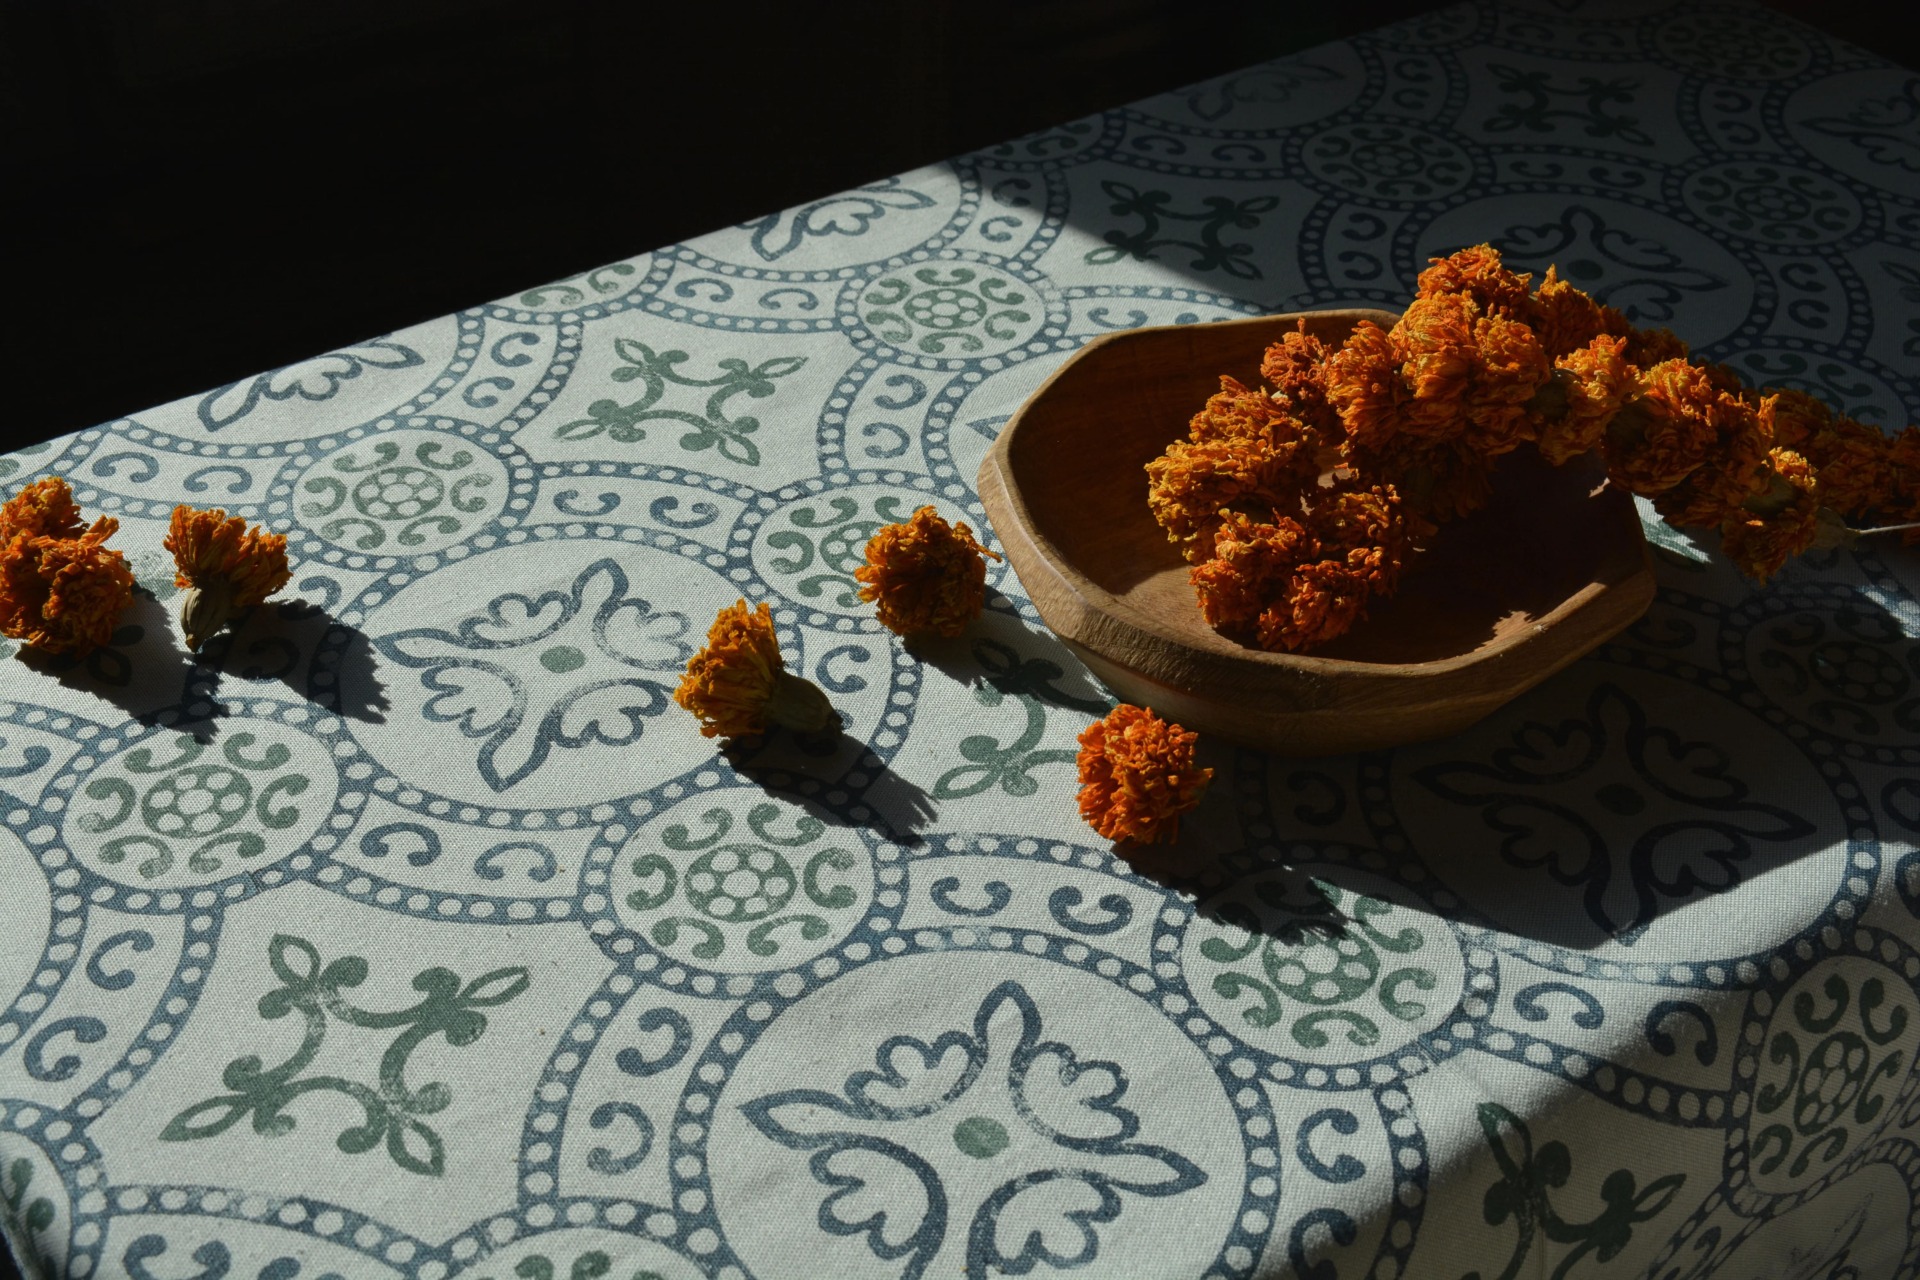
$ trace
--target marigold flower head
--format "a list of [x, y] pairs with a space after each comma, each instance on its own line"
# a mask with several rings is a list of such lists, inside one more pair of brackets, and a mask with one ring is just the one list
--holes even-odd
[[1632, 332], [1632, 326], [1622, 313], [1597, 301], [1583, 291], [1560, 278], [1554, 266], [1550, 266], [1533, 299], [1528, 318], [1543, 348], [1549, 356], [1556, 359], [1587, 346], [1597, 337], [1604, 336], [1624, 338]]
[[814, 685], [785, 671], [769, 606], [763, 602], [750, 612], [744, 599], [720, 610], [710, 630], [707, 645], [690, 660], [675, 694], [677, 703], [701, 721], [702, 736], [733, 738], [763, 734], [771, 723], [812, 733], [826, 728], [835, 716], [823, 693]]
[[1899, 513], [1913, 508], [1915, 481], [1904, 476], [1896, 457], [1899, 438], [1917, 434], [1911, 426], [1899, 437], [1889, 437], [1879, 430], [1833, 412], [1813, 398], [1797, 392], [1780, 391], [1775, 406], [1776, 440], [1806, 457], [1818, 470], [1821, 504], [1849, 520], [1864, 524], [1905, 522]]
[[1708, 372], [1681, 359], [1663, 361], [1641, 373], [1638, 393], [1608, 425], [1603, 441], [1611, 480], [1642, 496], [1656, 496], [1678, 485], [1711, 459], [1724, 457], [1730, 472], [1744, 458], [1741, 478], [1749, 476], [1770, 445], [1770, 423], [1763, 429], [1757, 408], [1738, 395], [1717, 388]]
[[1213, 555], [1213, 540], [1228, 509], [1290, 508], [1298, 507], [1301, 494], [1315, 485], [1319, 473], [1314, 436], [1303, 427], [1300, 437], [1276, 444], [1265, 440], [1174, 442], [1162, 456], [1147, 464], [1150, 510], [1190, 562], [1199, 562]]
[[1724, 551], [1746, 575], [1764, 583], [1789, 560], [1805, 551], [1815, 542], [1820, 504], [1815, 467], [1798, 452], [1777, 447], [1770, 452], [1765, 476], [1757, 496], [1727, 515], [1720, 526]]
[[1317, 432], [1336, 438], [1340, 428], [1338, 415], [1328, 401], [1325, 378], [1327, 362], [1333, 354], [1332, 349], [1307, 331], [1306, 323], [1303, 319], [1295, 332], [1286, 333], [1266, 350], [1261, 367], [1262, 376], [1273, 386], [1275, 399], [1286, 404], [1300, 421]]
[[1270, 602], [1287, 594], [1291, 577], [1298, 567], [1320, 557], [1320, 543], [1297, 518], [1277, 515], [1270, 521], [1257, 520], [1238, 512], [1226, 512], [1216, 539], [1213, 558], [1194, 567], [1189, 574], [1203, 616], [1213, 628], [1230, 631], [1253, 631]]
[[856, 568], [854, 575], [862, 584], [859, 599], [876, 603], [879, 622], [900, 635], [931, 633], [947, 637], [957, 637], [984, 608], [985, 558], [1002, 558], [979, 544], [964, 521], [950, 525], [929, 505], [918, 508], [908, 522], [885, 525], [869, 541], [865, 550], [867, 563]]
[[119, 526], [113, 517], [100, 517], [84, 532], [68, 486], [59, 477], [48, 477], [29, 486], [0, 509], [0, 633], [48, 653], [84, 654], [110, 642], [116, 620], [132, 600], [134, 580], [121, 552], [103, 545]]
[[175, 559], [176, 585], [187, 589], [179, 614], [189, 650], [196, 650], [238, 613], [255, 606], [287, 584], [291, 577], [286, 551], [286, 536], [249, 527], [243, 518], [228, 518], [225, 509], [197, 510], [181, 504], [175, 507], [163, 546]]
[[1146, 844], [1177, 840], [1179, 816], [1197, 806], [1214, 770], [1194, 765], [1196, 734], [1166, 722], [1147, 709], [1123, 704], [1089, 726], [1078, 738], [1079, 805], [1081, 816], [1105, 839]]
[[1598, 448], [1606, 426], [1637, 387], [1636, 372], [1624, 357], [1625, 338], [1600, 334], [1587, 344], [1556, 359], [1554, 385], [1564, 403], [1559, 415], [1535, 419], [1535, 444], [1541, 456], [1555, 467]]
[[79, 537], [84, 527], [67, 481], [58, 476], [47, 476], [24, 487], [0, 508], [0, 528], [10, 536], [21, 533], [58, 538]]
[[1189, 438], [1195, 442], [1256, 440], [1272, 442], [1294, 438], [1301, 431], [1301, 424], [1289, 405], [1279, 402], [1263, 390], [1248, 387], [1228, 375], [1220, 378], [1221, 390], [1210, 397], [1203, 409], [1189, 421]]
[[1424, 299], [1446, 295], [1464, 295], [1473, 299], [1482, 312], [1508, 315], [1524, 319], [1528, 312], [1530, 274], [1514, 272], [1503, 265], [1500, 253], [1487, 243], [1461, 250], [1447, 257], [1430, 259], [1431, 265], [1418, 276], [1417, 296]]
[[1399, 432], [1402, 415], [1400, 404], [1411, 396], [1400, 375], [1400, 360], [1388, 332], [1372, 322], [1363, 320], [1356, 326], [1341, 349], [1328, 358], [1322, 377], [1329, 403], [1339, 415], [1350, 443], [1362, 448], [1381, 448]]
[[1369, 593], [1366, 574], [1337, 561], [1322, 560], [1300, 566], [1291, 578], [1286, 596], [1272, 603], [1258, 618], [1257, 637], [1262, 647], [1270, 651], [1297, 651], [1316, 647], [1342, 635], [1364, 617]]

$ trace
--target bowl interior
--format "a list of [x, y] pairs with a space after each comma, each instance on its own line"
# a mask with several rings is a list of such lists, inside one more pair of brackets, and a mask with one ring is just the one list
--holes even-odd
[[[1186, 564], [1153, 519], [1146, 503], [1145, 465], [1179, 437], [1225, 373], [1257, 386], [1261, 354], [1299, 318], [1291, 316], [1120, 333], [1089, 347], [1028, 402], [1008, 442], [1006, 462], [1036, 531], [1088, 585], [1112, 598], [1111, 607], [1152, 631], [1217, 654], [1269, 656], [1213, 632], [1196, 607]], [[1405, 576], [1396, 597], [1373, 605], [1366, 620], [1312, 657], [1374, 664], [1423, 664], [1471, 657], [1516, 641], [1581, 593], [1625, 580], [1642, 569], [1644, 555], [1637, 514], [1628, 495], [1602, 487], [1603, 476], [1593, 465], [1546, 466], [1529, 450], [1500, 459], [1490, 507], [1448, 527]], [[1307, 325], [1325, 341], [1338, 344], [1362, 316], [1391, 325], [1387, 312], [1309, 312]]]

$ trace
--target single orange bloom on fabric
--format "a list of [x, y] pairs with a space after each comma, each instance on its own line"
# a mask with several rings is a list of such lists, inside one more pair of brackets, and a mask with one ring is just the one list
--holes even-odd
[[292, 576], [286, 553], [286, 537], [249, 527], [243, 518], [228, 518], [225, 509], [199, 510], [183, 505], [175, 507], [163, 546], [175, 559], [176, 585], [187, 589], [179, 615], [189, 651], [195, 651], [238, 613], [255, 606], [286, 585]]
[[1078, 800], [1081, 815], [1103, 839], [1147, 844], [1177, 840], [1179, 816], [1196, 807], [1214, 772], [1211, 768], [1196, 768], [1193, 758], [1198, 735], [1162, 720], [1148, 709], [1122, 704], [1079, 735], [1078, 770], [1081, 787]]
[[84, 531], [68, 485], [60, 477], [47, 477], [26, 487], [0, 509], [0, 633], [45, 652], [82, 655], [109, 642], [117, 619], [132, 601], [134, 579], [122, 553], [103, 544], [118, 528], [117, 519], [102, 516]]
[[743, 599], [720, 610], [710, 630], [707, 646], [691, 658], [675, 694], [676, 702], [700, 720], [702, 736], [735, 738], [761, 735], [774, 723], [805, 732], [820, 732], [836, 718], [824, 694], [814, 685], [785, 671], [769, 606], [763, 602], [751, 612]]
[[958, 636], [984, 609], [985, 560], [1002, 558], [979, 544], [964, 521], [949, 525], [930, 505], [919, 508], [907, 522], [885, 525], [869, 541], [865, 550], [867, 563], [855, 569], [854, 577], [863, 584], [858, 598], [876, 604], [880, 623], [901, 635], [931, 633], [950, 638]]

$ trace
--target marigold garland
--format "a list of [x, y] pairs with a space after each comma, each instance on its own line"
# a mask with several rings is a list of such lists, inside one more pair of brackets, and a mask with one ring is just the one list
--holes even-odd
[[917, 509], [908, 522], [885, 525], [869, 541], [865, 550], [867, 563], [856, 568], [853, 576], [862, 583], [859, 599], [877, 604], [878, 621], [900, 635], [930, 633], [949, 638], [958, 636], [984, 609], [985, 558], [999, 560], [1001, 556], [978, 544], [966, 522], [947, 523], [930, 504]]
[[249, 527], [243, 518], [228, 518], [225, 509], [197, 510], [182, 504], [175, 507], [163, 546], [174, 558], [177, 586], [187, 589], [179, 613], [188, 649], [194, 652], [238, 613], [262, 603], [292, 578], [286, 552], [286, 536]]
[[1082, 817], [1105, 839], [1146, 844], [1177, 840], [1179, 816], [1197, 806], [1214, 770], [1194, 766], [1194, 753], [1198, 735], [1162, 720], [1148, 709], [1122, 704], [1083, 731], [1078, 740], [1079, 807]]
[[69, 487], [61, 477], [46, 477], [28, 486], [0, 508], [0, 633], [47, 653], [83, 655], [110, 642], [116, 620], [132, 601], [134, 579], [121, 552], [103, 544], [119, 528], [115, 518], [103, 516], [84, 529]]
[[[1668, 523], [1719, 528], [1726, 553], [1744, 573], [1763, 581], [1806, 549], [1875, 532], [1898, 532], [1919, 543], [1920, 426], [1889, 436], [1838, 414], [1797, 390], [1753, 390], [1728, 366], [1693, 361], [1686, 343], [1665, 329], [1641, 329], [1548, 269], [1537, 288], [1484, 244], [1433, 261], [1419, 277], [1417, 295], [1390, 329], [1362, 321], [1336, 350], [1299, 328], [1268, 348], [1260, 367], [1267, 386], [1248, 388], [1230, 377], [1189, 425], [1189, 434], [1148, 465], [1148, 507], [1189, 561], [1199, 607], [1212, 626], [1251, 634], [1264, 648], [1294, 650], [1322, 645], [1365, 616], [1367, 599], [1392, 593], [1412, 547], [1491, 500], [1493, 459], [1529, 443], [1553, 466], [1598, 452], [1614, 485], [1650, 499]], [[1371, 492], [1377, 517], [1353, 525], [1365, 535], [1335, 534], [1337, 509]]]
[[702, 736], [734, 738], [763, 735], [772, 724], [807, 732], [819, 732], [835, 721], [835, 715], [824, 694], [814, 684], [786, 672], [768, 604], [762, 602], [751, 612], [743, 599], [720, 610], [710, 630], [707, 645], [690, 660], [675, 694], [676, 702], [700, 720]]

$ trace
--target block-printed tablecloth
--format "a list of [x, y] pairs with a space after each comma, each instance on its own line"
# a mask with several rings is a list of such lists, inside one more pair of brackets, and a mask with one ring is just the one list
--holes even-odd
[[[1109, 704], [996, 565], [990, 611], [962, 640], [909, 653], [856, 601], [849, 573], [872, 529], [925, 503], [982, 525], [972, 477], [1007, 413], [1079, 343], [1111, 329], [1350, 303], [1401, 304], [1426, 256], [1487, 238], [1766, 382], [1801, 387], [1888, 428], [1920, 405], [1920, 78], [1762, 11], [1707, 3], [1582, 9], [1547, 1], [1463, 6], [822, 200], [83, 432], [1, 462], [7, 485], [58, 472], [121, 529], [146, 590], [108, 649], [53, 670], [1, 665], [0, 1191], [10, 1239], [32, 1275], [319, 1280], [323, 1277], [1273, 1276], [1912, 1276], [1920, 1212], [1920, 642], [1920, 558], [1892, 546], [1816, 555], [1757, 590], [1702, 544], [1653, 524], [1662, 592], [1631, 632], [1458, 738], [1353, 757], [1292, 760], [1210, 745], [1217, 780], [1177, 851], [1131, 868], [1076, 820], [1073, 737]], [[770, 600], [791, 662], [832, 694], [846, 733], [721, 755], [670, 702], [671, 685], [718, 606]], [[175, 501], [225, 507], [290, 532], [295, 585], [197, 658], [182, 653], [159, 539]], [[475, 189], [474, 199], [595, 199], [584, 173]]]

